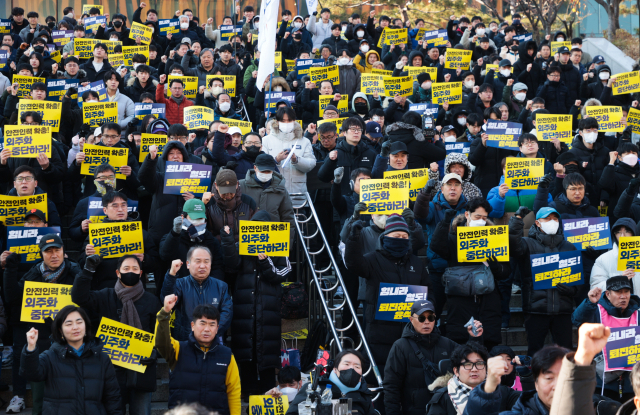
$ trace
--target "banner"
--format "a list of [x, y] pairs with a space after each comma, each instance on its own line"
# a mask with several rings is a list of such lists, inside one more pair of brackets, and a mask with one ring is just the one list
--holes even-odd
[[549, 141], [553, 138], [557, 138], [563, 142], [569, 143], [573, 140], [572, 121], [572, 115], [542, 114], [537, 114], [535, 118], [536, 124], [536, 135], [539, 141]]
[[456, 153], [465, 154], [468, 158], [468, 155], [470, 151], [470, 142], [458, 142], [454, 143], [445, 143], [445, 147], [447, 154]]
[[435, 47], [447, 45], [448, 39], [447, 29], [442, 29], [438, 30], [429, 31], [425, 32], [423, 40], [427, 43], [427, 47]]
[[331, 82], [335, 86], [340, 84], [339, 75], [339, 70], [337, 65], [331, 65], [333, 66], [315, 67], [311, 67], [309, 71], [310, 81], [315, 83], [318, 88], [320, 87], [320, 82], [327, 80]]
[[90, 244], [94, 246], [96, 253], [100, 255], [103, 259], [121, 257], [125, 255], [137, 253], [144, 253], [143, 235], [141, 222], [128, 221], [128, 222], [89, 223], [89, 236]]
[[10, 57], [10, 54], [6, 51], [0, 51], [0, 70], [4, 69], [5, 68]]
[[4, 133], [4, 148], [11, 151], [11, 157], [16, 158], [37, 158], [42, 153], [46, 154], [48, 158], [51, 158], [51, 152], [52, 140], [50, 127], [46, 126], [28, 126], [24, 125], [16, 126], [6, 125]]
[[317, 121], [317, 127], [325, 123], [331, 123], [335, 125], [337, 129], [338, 133], [339, 133], [342, 127], [342, 123], [349, 117], [344, 117], [342, 118], [325, 119]]
[[279, 71], [282, 71], [282, 52], [278, 51], [276, 51], [275, 54], [275, 69]]
[[[392, 70], [388, 70], [372, 68], [371, 71], [372, 74], [383, 75], [388, 76], [392, 76], [393, 71]], [[364, 75], [363, 73], [362, 75]]]
[[7, 228], [7, 250], [20, 255], [20, 263], [29, 263], [41, 260], [39, 244], [42, 236], [55, 233], [60, 237], [61, 231], [60, 227], [19, 227], [11, 226]]
[[241, 220], [239, 223], [240, 228], [239, 237], [239, 251], [240, 255], [245, 255], [256, 256], [261, 253], [271, 256], [277, 256], [288, 257], [290, 248], [290, 222], [261, 222], [245, 221]]
[[[167, 79], [167, 97], [171, 97], [171, 93], [170, 89], [171, 83], [173, 79], [177, 79], [181, 80], [184, 84], [184, 88], [183, 93], [185, 97], [190, 98], [195, 98], [198, 91], [198, 76], [189, 76], [169, 75]], [[215, 77], [222, 78], [222, 76], [212, 76]]]
[[149, 148], [155, 144], [158, 148], [157, 157], [160, 157], [168, 140], [167, 134], [159, 134], [141, 133], [141, 142], [139, 150], [139, 162], [143, 163], [149, 153]]
[[305, 75], [309, 75], [309, 71], [311, 67], [321, 66], [325, 66], [325, 61], [322, 59], [298, 59], [296, 63], [297, 79], [301, 79]]
[[580, 251], [586, 250], [586, 248], [590, 246], [598, 250], [612, 248], [611, 230], [610, 230], [608, 217], [597, 217], [595, 218], [565, 219], [562, 220], [563, 229], [566, 240], [574, 245]]
[[179, 25], [180, 27], [179, 19], [162, 19], [158, 21], [159, 27], [159, 35], [166, 37], [168, 33], [174, 34], [179, 32]]
[[153, 29], [147, 26], [137, 22], [133, 22], [129, 32], [129, 38], [135, 41], [139, 36], [142, 44], [150, 45], [152, 39], [153, 33]]
[[404, 209], [408, 208], [409, 203], [409, 190], [410, 186], [408, 181], [404, 180], [380, 179], [372, 179], [368, 180], [361, 180], [361, 189], [359, 201], [367, 203], [367, 213], [372, 214], [387, 214], [396, 213], [401, 214]]
[[486, 127], [486, 132], [489, 136], [486, 143], [488, 147], [501, 148], [515, 150], [519, 151], [518, 140], [519, 137], [522, 133], [522, 124], [513, 122], [506, 122], [502, 121], [488, 120]]
[[557, 52], [558, 54], [558, 49], [564, 46], [566, 46], [570, 51], [572, 48], [571, 41], [564, 41], [560, 42], [556, 41], [551, 41], [551, 56], [553, 57]]
[[91, 90], [97, 92], [99, 96], [99, 102], [104, 102], [108, 101], [107, 93], [106, 88], [103, 81], [100, 80], [85, 86], [79, 86], [78, 91], [78, 100], [77, 102], [79, 107], [83, 107], [82, 106], [83, 101], [82, 96], [85, 91]]
[[68, 43], [74, 39], [74, 30], [53, 30], [52, 33], [52, 37], [55, 45], [59, 47], [65, 46]]
[[[322, 117], [327, 106], [331, 104], [334, 99], [334, 95], [319, 95], [319, 116]], [[345, 94], [343, 96], [341, 93], [341, 98], [338, 103], [337, 108], [339, 112], [339, 115], [343, 114], [349, 111], [349, 96]]]
[[505, 169], [505, 182], [510, 189], [520, 190], [525, 189], [537, 189], [539, 181], [544, 175], [544, 158], [533, 158], [509, 157], [506, 162]]
[[265, 93], [264, 102], [265, 103], [264, 112], [269, 111], [270, 114], [274, 114], [276, 111], [276, 105], [278, 101], [284, 100], [288, 102], [292, 105], [295, 103], [295, 92], [271, 92], [269, 93]]
[[240, 128], [241, 132], [242, 135], [246, 134], [252, 131], [252, 123], [249, 121], [243, 121], [239, 120], [220, 117], [219, 120], [230, 127], [236, 127]]
[[436, 121], [439, 108], [439, 104], [422, 103], [417, 104], [409, 104], [409, 111], [413, 111], [418, 113], [422, 115], [427, 115], [433, 117]]
[[0, 32], [1, 34], [10, 33], [11, 31], [12, 20], [10, 19], [0, 19]]
[[101, 16], [88, 17], [84, 19], [85, 30], [85, 34], [96, 34], [100, 27], [102, 23], [107, 23], [106, 17], [101, 15]]
[[445, 69], [458, 69], [469, 70], [470, 66], [470, 63], [473, 51], [467, 50], [447, 48], [445, 55]]
[[89, 4], [85, 4], [82, 8], [82, 14], [89, 14], [90, 10], [93, 8], [98, 8], [100, 12], [101, 16], [104, 12], [104, 10], [102, 5]]
[[[129, 67], [133, 67], [132, 57], [137, 54], [143, 54], [146, 58], [146, 62], [149, 62], [149, 45], [143, 45], [139, 46], [122, 46], [122, 52], [124, 56], [125, 66]], [[195, 94], [192, 96], [195, 97]]]
[[392, 29], [385, 27], [379, 39], [377, 46], [381, 49], [383, 45], [395, 45], [408, 42], [408, 30], [405, 28], [396, 29]]
[[47, 318], [55, 319], [58, 312], [67, 305], [75, 305], [71, 300], [71, 293], [72, 285], [65, 285], [61, 284], [37, 282], [26, 280], [24, 286], [20, 321], [25, 322], [40, 323], [44, 323]]
[[85, 144], [83, 150], [86, 156], [81, 166], [81, 174], [93, 176], [95, 168], [100, 165], [106, 163], [111, 165], [116, 171], [116, 179], [127, 179], [124, 174], [119, 173], [120, 167], [128, 165], [128, 148], [100, 146], [97, 145]]
[[[106, 217], [106, 215], [103, 210], [102, 199], [101, 197], [89, 197], [89, 201], [87, 211], [87, 218], [93, 223], [102, 223]], [[130, 199], [127, 202], [127, 208], [128, 212], [132, 212], [137, 211], [138, 207], [138, 201]]]
[[447, 102], [450, 104], [462, 104], [462, 82], [445, 82], [441, 83], [433, 82], [431, 90], [432, 90], [432, 103], [440, 105], [443, 103]]
[[431, 81], [437, 81], [437, 67], [430, 67], [422, 66], [418, 67], [408, 66], [404, 66], [403, 70], [406, 70], [409, 76], [412, 76], [414, 81], [417, 81], [418, 74], [425, 73], [429, 73]]
[[393, 321], [401, 321], [408, 322], [411, 315], [411, 307], [415, 301], [426, 301], [428, 298], [428, 287], [416, 285], [405, 285], [380, 282], [379, 285], [379, 291], [376, 311], [375, 316], [375, 320]]
[[166, 104], [159, 104], [153, 103], [155, 104], [141, 103], [135, 103], [134, 109], [134, 113], [135, 117], [141, 120], [147, 115], [154, 115], [158, 118], [165, 118]]
[[598, 122], [598, 132], [622, 132], [626, 126], [621, 122], [623, 114], [622, 111], [622, 107], [618, 106], [585, 106], [586, 116], [595, 118]]
[[636, 326], [611, 328], [611, 332], [606, 345], [603, 350], [603, 354], [605, 359], [605, 372], [620, 370], [631, 371], [633, 367], [640, 359], [640, 331], [637, 325]]
[[12, 83], [18, 83], [19, 85], [16, 97], [19, 98], [30, 97], [31, 88], [34, 83], [39, 82], [46, 83], [46, 78], [29, 76], [13, 75], [13, 79]]
[[383, 80], [385, 91], [385, 95], [389, 97], [400, 96], [411, 96], [413, 93], [413, 76], [406, 76], [404, 77], [392, 77], [384, 78]]
[[243, 25], [241, 24], [237, 25], [224, 25], [220, 26], [220, 36], [223, 41], [229, 41], [230, 38], [237, 34], [241, 34]]
[[34, 209], [38, 209], [45, 213], [48, 219], [48, 214], [47, 193], [28, 196], [12, 196], [0, 195], [0, 222], [4, 223], [5, 226], [22, 226], [24, 223], [24, 218], [26, 213]]
[[275, 398], [270, 395], [251, 395], [249, 398], [249, 413], [253, 415], [259, 414], [260, 415], [285, 415], [288, 409], [289, 404], [287, 395], [283, 395], [279, 398]]
[[211, 187], [212, 167], [211, 165], [175, 162], [166, 162], [165, 178], [163, 194], [170, 194], [181, 195], [185, 193], [192, 193], [197, 196], [202, 196], [203, 192], [208, 192]]
[[619, 248], [618, 265], [617, 271], [624, 271], [628, 269], [640, 270], [640, 236], [635, 236], [633, 237], [621, 237], [619, 240], [618, 250]]
[[428, 168], [420, 168], [422, 169], [417, 169], [394, 171], [385, 171], [383, 174], [384, 179], [403, 180], [409, 180], [409, 200], [415, 201], [419, 192], [426, 184], [429, 178]]
[[520, 35], [517, 36], [513, 36], [513, 40], [514, 39], [518, 40], [519, 43], [526, 42], [533, 39], [533, 34], [531, 33], [528, 33]]
[[124, 66], [125, 61], [124, 60], [124, 54], [120, 53], [115, 54], [114, 52], [114, 54], [110, 54], [108, 55], [108, 59], [109, 63], [112, 67], [117, 68], [121, 66]]
[[629, 110], [627, 117], [627, 125], [631, 127], [632, 131], [636, 133], [640, 133], [640, 110], [630, 107]]
[[140, 360], [151, 356], [155, 342], [155, 335], [117, 321], [102, 317], [99, 328], [96, 335], [102, 342], [102, 351], [108, 355], [112, 364], [141, 373], [145, 372], [147, 365], [140, 364]]
[[[80, 86], [80, 79], [54, 79], [47, 81], [47, 101], [60, 102], [62, 101], [64, 96], [69, 88], [74, 88], [78, 89]], [[78, 99], [78, 95], [72, 95], [72, 99]]]
[[457, 256], [458, 262], [482, 262], [486, 261], [492, 257], [496, 257], [498, 261], [509, 261], [509, 237], [507, 224], [500, 226], [485, 226], [479, 227], [457, 226]]
[[565, 284], [570, 286], [583, 284], [583, 270], [581, 251], [568, 251], [566, 252], [549, 253], [530, 255], [531, 265], [531, 270], [533, 281], [533, 290], [551, 289], [559, 283]]
[[203, 128], [208, 129], [210, 124], [214, 119], [214, 110], [210, 108], [203, 106], [191, 106], [184, 108], [183, 117], [183, 123], [187, 128], [189, 130], [199, 129]]
[[20, 99], [18, 105], [18, 120], [21, 124], [21, 118], [23, 113], [33, 111], [38, 113], [42, 118], [42, 122], [41, 126], [45, 126], [50, 127], [51, 132], [59, 132], [60, 124], [59, 126], [61, 115], [61, 102], [39, 101], [28, 99]]
[[97, 127], [109, 123], [118, 123], [118, 102], [106, 102], [90, 103], [88, 102], [83, 104], [82, 110], [83, 112], [83, 123], [87, 124], [91, 127]]
[[376, 74], [368, 73], [362, 73], [361, 76], [360, 91], [367, 95], [373, 95], [376, 91], [380, 96], [385, 96], [384, 79], [389, 77], [385, 75]]
[[99, 42], [95, 39], [79, 38], [74, 38], [74, 49], [73, 53], [77, 58], [81, 60], [85, 59], [85, 60], [93, 58], [93, 51], [94, 45]]
[[616, 81], [613, 86], [613, 95], [619, 95], [629, 93], [640, 92], [640, 71], [636, 71], [634, 72], [628, 72], [619, 74], [612, 76]]

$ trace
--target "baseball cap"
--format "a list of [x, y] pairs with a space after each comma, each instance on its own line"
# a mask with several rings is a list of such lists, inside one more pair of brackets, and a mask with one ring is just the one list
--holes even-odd
[[185, 36], [182, 40], [181, 43], [186, 43], [190, 45], [191, 45], [192, 42], [190, 38]]
[[377, 122], [373, 121], [369, 121], [366, 125], [366, 134], [372, 137], [373, 138], [379, 138], [383, 136], [381, 132], [381, 130], [380, 126]]
[[50, 247], [54, 247], [61, 248], [63, 247], [63, 242], [61, 238], [56, 234], [47, 234], [42, 237], [39, 244], [40, 252], [44, 251]]
[[621, 275], [610, 278], [606, 280], [606, 290], [618, 291], [625, 288], [632, 289], [632, 285], [628, 277]]
[[32, 209], [26, 213], [24, 217], [25, 222], [29, 216], [35, 216], [42, 220], [43, 222], [47, 222], [46, 218], [46, 214], [40, 210], [36, 209]]
[[563, 46], [558, 49], [557, 53], [561, 54], [566, 53], [570, 53], [570, 51], [568, 47], [567, 46]]
[[506, 59], [502, 59], [499, 64], [499, 67], [504, 67], [509, 66], [509, 67], [513, 66], [513, 65], [510, 60]]
[[419, 316], [423, 313], [427, 311], [430, 311], [435, 313], [435, 308], [433, 304], [429, 301], [427, 300], [421, 300], [423, 301], [418, 301], [414, 302], [411, 308], [411, 315], [415, 315], [414, 314]]
[[233, 170], [226, 169], [222, 169], [217, 173], [215, 182], [218, 187], [219, 194], [235, 193], [238, 182], [237, 176]]
[[606, 61], [602, 55], [596, 55], [593, 59], [592, 63], [601, 63]]
[[255, 160], [254, 165], [261, 171], [272, 171], [272, 172], [276, 170], [276, 164], [274, 159], [271, 155], [263, 153], [257, 156]]
[[536, 215], [536, 220], [547, 218], [550, 214], [555, 213], [560, 219], [560, 215], [554, 208], [548, 207], [544, 207], [540, 209]]
[[242, 133], [239, 127], [230, 127], [227, 133], [230, 135], [237, 134], [241, 134], [242, 136]]
[[514, 91], [518, 91], [523, 90], [528, 91], [528, 86], [525, 84], [521, 82], [518, 82], [514, 84], [512, 90]]
[[450, 173], [446, 175], [445, 175], [442, 181], [443, 185], [444, 184], [453, 179], [458, 181], [461, 183], [463, 183], [463, 181], [461, 177], [458, 174], [454, 173]]
[[186, 201], [183, 207], [183, 211], [188, 214], [191, 219], [202, 219], [206, 218], [205, 210], [205, 206], [202, 200], [194, 198]]
[[408, 153], [408, 150], [405, 143], [400, 141], [396, 141], [391, 144], [390, 149], [390, 154], [394, 155], [400, 153], [400, 152], [404, 152]]
[[455, 130], [454, 126], [450, 125], [445, 125], [447, 126], [442, 127], [440, 134], [443, 135], [447, 132], [453, 130]]

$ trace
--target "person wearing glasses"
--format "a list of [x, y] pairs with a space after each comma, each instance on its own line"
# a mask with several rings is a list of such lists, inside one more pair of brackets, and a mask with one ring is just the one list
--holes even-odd
[[548, 110], [553, 114], [569, 114], [572, 104], [569, 88], [561, 80], [562, 69], [556, 65], [548, 66], [547, 73], [547, 80], [543, 85], [539, 87], [536, 96], [544, 99], [546, 108]]
[[[409, 321], [405, 326], [401, 338], [394, 343], [388, 357], [384, 374], [384, 402], [387, 413], [414, 415], [424, 414], [426, 404], [432, 399], [433, 393], [427, 387], [441, 375], [438, 366], [439, 361], [451, 357], [459, 344], [441, 335], [436, 325], [435, 307], [429, 300], [415, 301], [412, 306]], [[467, 328], [470, 340], [481, 336], [483, 332], [482, 323], [476, 319], [475, 324], [477, 332], [473, 333], [471, 326]]]
[[[32, 167], [27, 165], [23, 165], [16, 168], [14, 172], [14, 188], [9, 191], [8, 196], [28, 196], [46, 193], [38, 186], [38, 181], [36, 178], [36, 170]], [[61, 220], [59, 214], [53, 201], [48, 198], [47, 209], [48, 222], [50, 226], [61, 226]]]

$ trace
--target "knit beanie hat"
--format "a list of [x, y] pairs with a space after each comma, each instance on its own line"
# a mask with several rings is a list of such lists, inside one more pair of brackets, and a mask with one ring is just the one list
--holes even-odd
[[512, 359], [514, 359], [516, 355], [512, 348], [508, 346], [504, 345], [497, 345], [492, 348], [490, 352], [490, 356], [493, 357], [497, 356], [501, 354], [507, 354]]
[[383, 237], [393, 232], [400, 231], [406, 232], [410, 236], [409, 228], [406, 222], [402, 216], [395, 213], [390, 215], [389, 215], [386, 221], [385, 229], [383, 233]]
[[431, 81], [430, 74], [425, 72], [426, 73], [421, 73], [417, 76], [417, 80], [420, 85], [426, 81]]

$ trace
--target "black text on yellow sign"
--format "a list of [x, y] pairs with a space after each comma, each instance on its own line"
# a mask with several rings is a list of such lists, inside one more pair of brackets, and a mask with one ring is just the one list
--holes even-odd
[[499, 261], [509, 261], [509, 251], [508, 226], [486, 226], [478, 227], [458, 226], [457, 231], [457, 258], [459, 262], [484, 262], [494, 257]]
[[135, 40], [139, 37], [142, 44], [143, 43], [149, 45], [151, 41], [153, 33], [153, 29], [152, 29], [145, 25], [133, 21], [129, 34], [129, 38]]
[[68, 305], [75, 305], [71, 300], [71, 293], [72, 285], [67, 285], [29, 281], [25, 281], [23, 295], [20, 321], [36, 323], [44, 323], [47, 318], [54, 319], [59, 311], [59, 310]]
[[128, 148], [99, 146], [97, 145], [85, 144], [83, 150], [85, 157], [81, 166], [81, 174], [93, 176], [96, 167], [102, 164], [110, 164], [116, 171], [116, 178], [121, 179], [126, 179], [126, 176], [120, 172], [120, 167], [128, 165]]
[[14, 75], [12, 79], [14, 84], [19, 84], [17, 94], [16, 96], [19, 98], [22, 98], [30, 96], [31, 88], [34, 83], [39, 82], [45, 83], [47, 79], [40, 77], [26, 76], [18, 75]]
[[458, 104], [462, 103], [462, 82], [446, 82], [442, 83], [432, 83], [432, 103], [435, 104], [441, 105], [445, 102], [451, 104]]
[[37, 158], [42, 152], [51, 159], [51, 129], [47, 126], [27, 126], [22, 125], [18, 126], [5, 126], [4, 143], [5, 149], [11, 151], [11, 157], [20, 158]]
[[505, 169], [505, 183], [508, 185], [509, 189], [521, 190], [522, 189], [537, 189], [540, 178], [544, 176], [544, 158], [518, 158], [507, 158]]
[[473, 51], [469, 50], [456, 49], [448, 48], [445, 54], [445, 69], [469, 69], [472, 55]]
[[149, 153], [149, 148], [154, 145], [157, 146], [157, 157], [161, 156], [168, 139], [167, 135], [161, 134], [156, 134], [142, 133], [141, 138], [140, 153], [139, 162], [143, 162]]
[[104, 258], [117, 258], [125, 255], [144, 252], [142, 228], [140, 222], [111, 222], [107, 223], [89, 223], [89, 238], [91, 245], [93, 245], [97, 254]]
[[18, 106], [18, 120], [21, 120], [22, 116], [25, 112], [31, 111], [39, 113], [42, 118], [42, 123], [41, 125], [50, 127], [52, 132], [58, 132], [61, 114], [62, 102], [42, 101], [38, 101], [26, 99], [20, 99]]
[[290, 246], [290, 223], [286, 222], [268, 222], [240, 221], [239, 248], [240, 255], [247, 255], [256, 256], [260, 254], [265, 254], [269, 256], [281, 256], [288, 257]]
[[125, 65], [130, 67], [133, 66], [132, 57], [137, 54], [143, 54], [146, 58], [146, 62], [149, 62], [149, 45], [143, 45], [141, 46], [125, 46], [121, 49], [124, 56]]
[[383, 79], [385, 91], [385, 95], [389, 97], [400, 96], [409, 96], [413, 94], [413, 76], [408, 76], [404, 77], [391, 77]]
[[317, 87], [320, 87], [320, 82], [325, 81], [330, 81], [334, 86], [340, 84], [339, 75], [339, 70], [337, 65], [331, 65], [333, 66], [319, 67], [311, 67], [309, 71], [310, 81], [315, 83]]
[[185, 107], [183, 113], [183, 122], [189, 131], [195, 129], [209, 128], [210, 123], [214, 121], [214, 113], [213, 109], [207, 107], [201, 106], [192, 106], [188, 107]]
[[198, 77], [184, 76], [173, 75], [169, 75], [167, 79], [167, 96], [170, 97], [171, 95], [171, 84], [174, 79], [183, 81], [183, 95], [188, 98], [195, 98], [198, 91]]
[[105, 102], [91, 103], [85, 102], [82, 107], [83, 113], [83, 123], [87, 124], [91, 127], [95, 127], [103, 125], [107, 123], [118, 123], [118, 102]]

